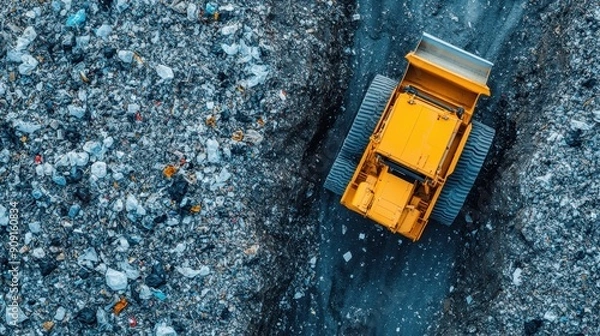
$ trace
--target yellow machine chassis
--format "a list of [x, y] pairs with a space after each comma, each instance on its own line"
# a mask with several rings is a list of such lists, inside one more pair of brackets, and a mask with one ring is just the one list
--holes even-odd
[[492, 64], [425, 33], [424, 34], [417, 48], [407, 55], [408, 65], [402, 80], [392, 93], [355, 171], [341, 198], [341, 203], [350, 209], [384, 226], [393, 232], [399, 233], [414, 241], [420, 238], [448, 177], [453, 173], [466, 144], [472, 129], [471, 119], [477, 101], [482, 94], [489, 97], [490, 91], [486, 84]]

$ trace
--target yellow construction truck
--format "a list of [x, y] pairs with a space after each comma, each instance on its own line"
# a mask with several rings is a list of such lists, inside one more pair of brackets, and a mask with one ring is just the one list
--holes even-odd
[[400, 233], [416, 242], [430, 219], [446, 225], [452, 224], [473, 185], [490, 147], [495, 133], [493, 129], [473, 119], [474, 110], [480, 95], [490, 96], [490, 92], [487, 83], [492, 63], [430, 35], [425, 32], [415, 50], [407, 54], [408, 66], [400, 83], [377, 74], [368, 89], [359, 110], [325, 181], [324, 187], [341, 196], [341, 203], [348, 208], [384, 226], [393, 232]]

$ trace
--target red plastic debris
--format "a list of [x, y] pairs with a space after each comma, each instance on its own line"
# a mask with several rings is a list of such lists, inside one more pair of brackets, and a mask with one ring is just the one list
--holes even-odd
[[142, 117], [140, 112], [138, 112], [140, 111], [136, 112], [135, 116], [135, 120], [138, 121], [142, 121]]
[[133, 328], [134, 327], [136, 327], [138, 323], [137, 319], [133, 316], [129, 316], [128, 318], [128, 322], [129, 326]]
[[43, 159], [41, 155], [39, 154], [37, 154], [34, 159], [34, 162], [37, 164], [41, 164], [43, 161]]

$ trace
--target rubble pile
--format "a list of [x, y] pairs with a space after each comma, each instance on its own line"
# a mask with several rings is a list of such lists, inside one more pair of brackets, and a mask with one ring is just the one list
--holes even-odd
[[[0, 335], [52, 331], [58, 334], [119, 334], [140, 333], [158, 335], [194, 334], [239, 335], [257, 328], [286, 283], [279, 280], [292, 277], [301, 258], [290, 253], [300, 249], [311, 229], [291, 225], [297, 202], [304, 198], [306, 182], [300, 169], [307, 144], [311, 141], [326, 107], [337, 99], [329, 94], [334, 85], [338, 96], [344, 89], [330, 82], [340, 70], [341, 35], [331, 31], [346, 19], [343, 4], [334, 1], [298, 2], [263, 1], [49, 0], [8, 2], [0, 13], [0, 119], [0, 204], [2, 289]], [[10, 221], [18, 212], [18, 253], [13, 261], [8, 248]], [[13, 310], [9, 271], [14, 260], [18, 263], [18, 307]]]

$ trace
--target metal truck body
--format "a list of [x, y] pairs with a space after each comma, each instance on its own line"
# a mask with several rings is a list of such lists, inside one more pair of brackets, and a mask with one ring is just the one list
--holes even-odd
[[[351, 210], [415, 241], [419, 239], [430, 218], [450, 225], [461, 208], [483, 162], [493, 138], [493, 130], [483, 124], [471, 122], [477, 101], [481, 95], [490, 96], [490, 91], [486, 83], [492, 67], [491, 63], [428, 34], [424, 33], [416, 49], [406, 55], [408, 65], [402, 80], [398, 84], [382, 76], [376, 77], [368, 92], [351, 129], [325, 183], [328, 189], [340, 193], [340, 184], [345, 184], [340, 202]], [[469, 142], [474, 125], [477, 130], [476, 140]], [[352, 176], [348, 179], [348, 164], [354, 165]]]

